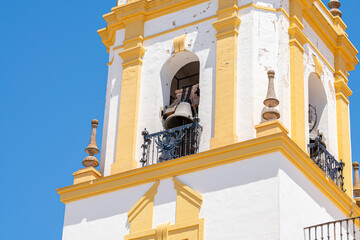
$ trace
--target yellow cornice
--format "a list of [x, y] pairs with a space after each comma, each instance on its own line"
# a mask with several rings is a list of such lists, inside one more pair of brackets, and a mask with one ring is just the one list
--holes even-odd
[[352, 91], [351, 90], [343, 78], [339, 78], [341, 79], [336, 79], [334, 83], [335, 89], [337, 94], [341, 93], [347, 99], [352, 95]]
[[[214, 149], [208, 151], [169, 161], [108, 176], [103, 178], [58, 189], [56, 190], [60, 195], [60, 200], [65, 204], [71, 202], [115, 191], [176, 176], [202, 170], [209, 168], [226, 164], [276, 152], [280, 152], [296, 166], [312, 183], [346, 215], [350, 215], [352, 208], [352, 199], [345, 194], [333, 181], [326, 177], [325, 173], [311, 160], [305, 152], [301, 150], [297, 144], [284, 133], [278, 133], [271, 135], [262, 137]], [[354, 213], [360, 215], [360, 208], [356, 207]]]

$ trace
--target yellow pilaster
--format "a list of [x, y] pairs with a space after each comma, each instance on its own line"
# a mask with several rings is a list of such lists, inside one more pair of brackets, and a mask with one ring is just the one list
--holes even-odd
[[216, 84], [215, 107], [215, 123], [214, 136], [211, 140], [211, 149], [235, 143], [238, 139], [236, 132], [236, 112], [237, 66], [237, 44], [238, 28], [240, 21], [238, 14], [237, 0], [219, 0], [219, 10], [217, 13], [218, 20], [213, 23], [213, 25], [217, 32], [216, 36], [217, 40], [216, 59]]
[[303, 45], [305, 44], [306, 38], [303, 32], [304, 27], [302, 23], [302, 18], [303, 6], [296, 0], [290, 0], [290, 25], [289, 29], [290, 41], [290, 63], [291, 107], [291, 137], [298, 145], [302, 149], [306, 152], [305, 117], [305, 104], [304, 75], [304, 56], [303, 58], [304, 50]]
[[341, 159], [345, 164], [343, 173], [344, 177], [344, 189], [346, 189], [346, 192], [351, 198], [353, 194], [352, 171], [351, 146], [350, 133], [349, 105], [348, 97], [352, 95], [352, 91], [350, 89], [347, 84], [348, 80], [342, 69], [343, 69], [347, 66], [340, 55], [336, 55], [335, 58], [335, 71], [336, 69], [335, 78], [336, 104], [337, 120], [337, 126], [338, 148], [339, 160]]
[[125, 31], [124, 50], [118, 53], [123, 60], [123, 66], [121, 94], [119, 115], [116, 154], [116, 160], [111, 169], [112, 174], [130, 170], [137, 167], [135, 158], [137, 130], [139, 102], [142, 61], [142, 57], [145, 52], [143, 45], [144, 16], [140, 14], [130, 18], [125, 21]]

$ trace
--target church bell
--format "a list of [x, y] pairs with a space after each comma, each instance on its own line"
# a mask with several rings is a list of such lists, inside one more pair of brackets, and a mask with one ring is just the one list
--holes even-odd
[[190, 103], [188, 102], [180, 102], [175, 111], [174, 114], [173, 114], [166, 118], [166, 119], [164, 123], [164, 127], [166, 130], [188, 124], [193, 122], [193, 116]]

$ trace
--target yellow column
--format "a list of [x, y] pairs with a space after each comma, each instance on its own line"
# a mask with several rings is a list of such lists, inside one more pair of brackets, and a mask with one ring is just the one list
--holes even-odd
[[304, 27], [302, 23], [302, 7], [297, 0], [290, 0], [290, 25], [289, 29], [290, 41], [290, 63], [291, 107], [291, 137], [294, 142], [301, 148], [306, 152], [305, 117], [305, 102], [304, 79], [304, 59], [303, 55], [305, 50], [304, 50], [303, 46], [306, 42], [306, 38], [303, 32]]
[[336, 101], [337, 123], [337, 129], [339, 161], [341, 160], [345, 163], [344, 172], [344, 189], [346, 189], [346, 193], [351, 197], [353, 197], [352, 172], [351, 146], [350, 133], [349, 105], [348, 97], [352, 95], [352, 92], [346, 83], [348, 82], [347, 75], [344, 74], [344, 69], [346, 69], [346, 65], [341, 56], [339, 54], [335, 56], [335, 81]]
[[120, 109], [118, 119], [118, 128], [116, 152], [116, 160], [111, 169], [112, 174], [129, 170], [136, 168], [137, 166], [135, 158], [137, 130], [139, 102], [142, 61], [142, 57], [145, 52], [143, 45], [144, 16], [139, 14], [126, 20], [125, 25], [125, 31], [124, 50], [118, 53], [123, 60], [122, 86], [121, 89]]
[[216, 84], [215, 107], [215, 123], [214, 136], [211, 140], [211, 149], [231, 144], [237, 142], [238, 138], [236, 134], [236, 110], [237, 68], [237, 44], [238, 28], [240, 21], [238, 14], [237, 0], [219, 0], [219, 10], [217, 13], [218, 20], [213, 23], [214, 28], [217, 30], [216, 39], [217, 37], [216, 62]]

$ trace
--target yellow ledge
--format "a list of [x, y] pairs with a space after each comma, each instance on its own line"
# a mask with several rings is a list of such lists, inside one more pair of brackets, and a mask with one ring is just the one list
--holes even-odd
[[[267, 136], [261, 137], [196, 154], [166, 162], [161, 163], [116, 174], [91, 181], [57, 189], [61, 201], [66, 204], [75, 201], [143, 184], [180, 175], [198, 171], [250, 158], [275, 152], [280, 152], [291, 162], [329, 199], [346, 215], [349, 216], [353, 207], [351, 198], [346, 195], [332, 180], [328, 179], [323, 171], [284, 133], [278, 133]], [[356, 207], [354, 213], [360, 215], [360, 208]]]

